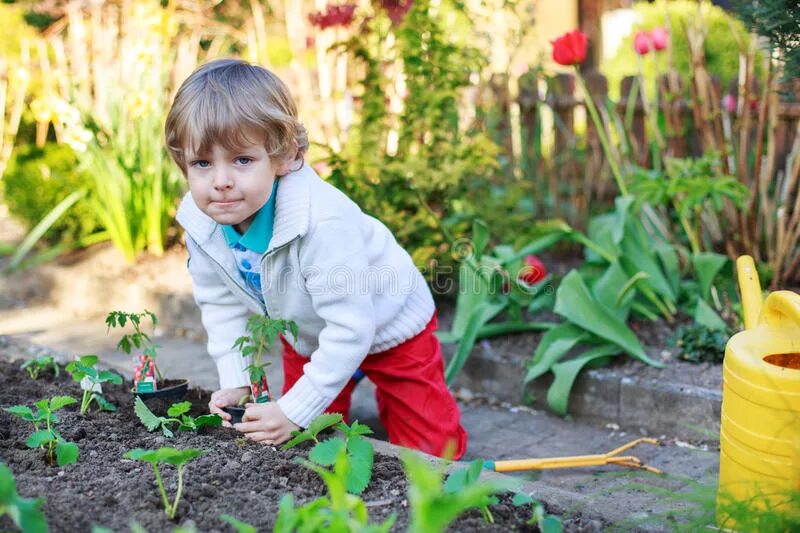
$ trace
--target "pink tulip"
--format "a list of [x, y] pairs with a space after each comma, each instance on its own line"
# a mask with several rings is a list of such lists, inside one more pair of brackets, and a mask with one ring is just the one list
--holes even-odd
[[726, 94], [722, 100], [722, 105], [725, 110], [730, 114], [732, 114], [736, 112], [737, 105], [736, 100], [732, 94]]
[[633, 43], [634, 49], [638, 55], [645, 55], [652, 49], [653, 45], [650, 35], [646, 32], [640, 31], [635, 34]]
[[652, 42], [653, 47], [656, 51], [660, 51], [666, 49], [669, 43], [669, 34], [667, 30], [663, 27], [658, 27], [651, 30], [650, 34], [650, 38]]

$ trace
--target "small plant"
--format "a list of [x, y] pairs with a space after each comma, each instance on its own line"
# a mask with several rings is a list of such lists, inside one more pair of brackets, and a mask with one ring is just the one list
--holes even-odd
[[157, 324], [157, 318], [155, 314], [147, 310], [140, 313], [129, 313], [121, 311], [110, 311], [106, 318], [107, 331], [114, 327], [124, 328], [129, 322], [133, 327], [135, 333], [123, 334], [117, 344], [117, 348], [130, 356], [133, 346], [143, 352], [139, 357], [138, 364], [135, 370], [134, 383], [137, 392], [153, 392], [156, 387], [156, 376], [158, 381], [163, 381], [163, 376], [156, 362], [157, 346], [147, 334], [141, 330], [141, 324], [143, 319], [149, 318], [154, 329]]
[[18, 528], [27, 533], [46, 533], [48, 529], [47, 521], [41, 509], [45, 499], [41, 497], [32, 499], [19, 497], [13, 475], [8, 465], [0, 463], [0, 517], [7, 514]]
[[[456, 494], [462, 491], [466, 488], [477, 484], [485, 462], [481, 458], [473, 461], [466, 467], [455, 470], [449, 474], [444, 484], [444, 491], [449, 494]], [[480, 510], [487, 524], [494, 523], [494, 519], [489, 509], [489, 504], [497, 504], [498, 500], [495, 496], [491, 496], [488, 501], [487, 505], [481, 506]]]
[[[270, 397], [266, 375], [264, 369], [270, 363], [262, 363], [262, 357], [265, 349], [269, 348], [277, 339], [279, 334], [290, 331], [296, 341], [298, 334], [298, 326], [294, 321], [281, 319], [273, 319], [264, 315], [251, 315], [248, 319], [246, 328], [249, 335], [239, 337], [234, 343], [233, 348], [240, 350], [243, 357], [252, 357], [252, 363], [247, 368], [249, 375], [252, 401], [256, 403], [264, 403], [270, 401]], [[241, 399], [240, 404], [247, 400], [246, 396]]]
[[556, 516], [547, 514], [543, 505], [539, 502], [531, 498], [527, 493], [517, 492], [512, 499], [512, 504], [517, 507], [523, 507], [527, 505], [531, 506], [532, 515], [531, 519], [527, 522], [530, 525], [536, 525], [541, 533], [561, 533], [563, 529], [561, 519]]
[[80, 414], [84, 415], [88, 410], [93, 400], [101, 411], [115, 411], [116, 407], [105, 399], [102, 393], [102, 384], [109, 382], [118, 385], [122, 383], [122, 377], [114, 372], [106, 370], [98, 370], [95, 366], [99, 359], [96, 355], [83, 355], [78, 359], [69, 363], [66, 367], [66, 369], [75, 381], [79, 382], [83, 393], [80, 410]]
[[[150, 463], [153, 468], [157, 484], [159, 489], [166, 514], [170, 519], [174, 519], [180, 499], [183, 488], [183, 471], [184, 467], [187, 462], [204, 454], [206, 451], [190, 448], [182, 449], [178, 449], [170, 447], [163, 447], [156, 450], [136, 449], [130, 450], [124, 454], [124, 458], [144, 461]], [[177, 468], [178, 482], [176, 494], [174, 500], [170, 502], [163, 483], [159, 469], [159, 463], [171, 464]]]
[[169, 418], [155, 415], [145, 404], [142, 399], [137, 396], [134, 403], [134, 410], [140, 420], [147, 429], [151, 432], [160, 427], [164, 435], [169, 438], [173, 437], [174, 433], [168, 426], [173, 424], [177, 425], [177, 431], [197, 431], [204, 426], [211, 427], [217, 427], [222, 425], [222, 418], [218, 415], [214, 414], [208, 415], [202, 415], [195, 418], [187, 414], [191, 408], [191, 402], [187, 401], [173, 404], [168, 409], [167, 414]]
[[709, 362], [715, 364], [721, 364], [724, 358], [726, 346], [730, 334], [726, 331], [710, 328], [701, 324], [694, 323], [690, 325], [681, 325], [669, 339], [669, 343], [681, 350], [680, 359], [695, 363]]
[[52, 368], [55, 377], [60, 376], [60, 370], [59, 366], [53, 357], [49, 355], [45, 355], [25, 361], [20, 367], [20, 369], [25, 370], [32, 379], [37, 380], [41, 372], [46, 370]]
[[[26, 439], [26, 445], [30, 448], [40, 448], [47, 444], [47, 453], [48, 461], [52, 465], [54, 461], [54, 453], [57, 464], [61, 466], [76, 463], [79, 454], [79, 450], [76, 444], [66, 441], [53, 426], [60, 421], [54, 412], [59, 409], [78, 402], [74, 398], [67, 396], [55, 396], [49, 400], [45, 399], [40, 400], [35, 403], [35, 410], [27, 406], [18, 405], [3, 409], [12, 414], [32, 423], [35, 431]], [[40, 430], [40, 423], [44, 423], [45, 428]]]
[[490, 505], [495, 494], [502, 492], [507, 489], [496, 482], [476, 482], [466, 485], [459, 493], [450, 493], [443, 487], [443, 475], [440, 468], [433, 467], [418, 455], [411, 452], [405, 452], [401, 456], [409, 482], [408, 499], [411, 517], [409, 531], [444, 531], [450, 523], [463, 513], [472, 508], [482, 509]]
[[[346, 486], [350, 493], [359, 494], [365, 490], [371, 478], [374, 455], [374, 450], [370, 442], [363, 438], [363, 435], [372, 434], [372, 430], [367, 426], [354, 421], [351, 427], [344, 423], [342, 415], [337, 413], [327, 413], [314, 419], [306, 430], [292, 432], [293, 438], [283, 446], [281, 450], [286, 450], [306, 441], [312, 440], [316, 443], [309, 453], [308, 458], [318, 466], [333, 466], [340, 451], [344, 450], [348, 463], [347, 481]], [[317, 440], [317, 436], [322, 430], [333, 427], [343, 433], [345, 437], [334, 437], [323, 441]]]
[[301, 459], [300, 463], [319, 474], [328, 489], [328, 495], [312, 501], [300, 507], [295, 507], [293, 496], [289, 494], [284, 495], [279, 502], [279, 510], [274, 530], [277, 533], [291, 533], [297, 531], [339, 531], [376, 533], [389, 531], [396, 517], [392, 515], [379, 525], [369, 525], [367, 507], [361, 498], [349, 493], [350, 473], [352, 465], [348, 451], [344, 446], [339, 446], [331, 463], [333, 467], [331, 470], [307, 460]]
[[223, 514], [218, 518], [228, 524], [235, 529], [237, 533], [257, 533], [257, 529], [251, 525], [236, 518], [227, 514]]

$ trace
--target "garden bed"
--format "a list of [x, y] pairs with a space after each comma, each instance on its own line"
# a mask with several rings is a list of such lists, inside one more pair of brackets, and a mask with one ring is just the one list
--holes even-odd
[[[107, 387], [104, 391], [106, 398], [119, 407], [115, 413], [90, 413], [82, 418], [74, 405], [59, 411], [61, 433], [65, 439], [79, 445], [80, 455], [76, 464], [63, 467], [47, 465], [44, 450], [28, 449], [24, 442], [32, 430], [32, 425], [0, 410], [0, 460], [8, 465], [14, 474], [20, 494], [25, 497], [46, 496], [44, 511], [52, 531], [89, 531], [93, 525], [102, 525], [115, 531], [124, 530], [135, 520], [148, 531], [166, 531], [179, 524], [192, 524], [200, 530], [230, 530], [218, 517], [223, 514], [230, 514], [263, 530], [270, 530], [275, 522], [280, 498], [287, 493], [294, 494], [296, 504], [302, 504], [325, 494], [325, 488], [318, 475], [295, 462], [295, 458], [307, 454], [308, 446], [286, 451], [240, 439], [236, 431], [224, 428], [204, 428], [200, 434], [180, 433], [172, 440], [157, 433], [149, 433], [133, 413], [129, 382], [122, 385]], [[123, 459], [124, 452], [136, 448], [158, 448], [164, 446], [207, 450], [206, 454], [188, 464], [185, 471], [185, 486], [175, 521], [170, 521], [163, 511], [151, 467], [146, 463]], [[371, 522], [380, 522], [394, 512], [397, 517], [393, 530], [402, 531], [408, 528], [407, 483], [401, 463], [396, 457], [376, 454], [372, 480], [362, 496], [368, 507]], [[58, 379], [47, 373], [34, 382], [19, 368], [19, 362], [0, 361], [0, 406], [31, 405], [37, 400], [63, 394], [80, 398], [80, 388], [63, 372]], [[477, 510], [465, 514], [450, 528], [454, 531], [536, 531], [525, 523], [530, 517], [530, 507], [516, 508], [507, 496], [491, 508], [496, 524], [488, 526]], [[207, 391], [192, 389], [187, 398], [193, 403], [192, 415], [205, 414], [209, 395]], [[168, 494], [173, 495], [176, 489], [176, 477], [172, 468], [163, 468]], [[167, 404], [148, 402], [151, 409], [163, 415]], [[11, 529], [9, 518], [0, 518], [0, 531]], [[567, 525], [567, 530], [581, 531], [579, 520]], [[13, 359], [14, 353], [4, 353], [3, 359]]]

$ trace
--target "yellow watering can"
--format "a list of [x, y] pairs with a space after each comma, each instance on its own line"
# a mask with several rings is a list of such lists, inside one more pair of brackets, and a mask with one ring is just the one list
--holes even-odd
[[763, 302], [760, 284], [753, 260], [750, 256], [741, 256], [736, 263], [742, 301], [745, 329], [732, 337], [727, 344], [723, 368], [723, 392], [720, 441], [720, 467], [717, 517], [719, 525], [726, 528], [735, 527], [726, 515], [724, 502], [731, 500], [742, 503], [751, 502], [763, 508], [782, 505], [789, 493], [800, 491], [800, 295], [789, 291], [771, 292]]

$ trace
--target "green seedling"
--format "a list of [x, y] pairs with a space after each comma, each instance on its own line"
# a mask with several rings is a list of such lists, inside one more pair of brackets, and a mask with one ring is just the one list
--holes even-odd
[[556, 516], [547, 514], [542, 503], [535, 500], [529, 495], [521, 492], [516, 492], [512, 499], [512, 504], [517, 507], [521, 508], [530, 505], [531, 507], [532, 517], [527, 523], [530, 525], [536, 525], [541, 533], [562, 533], [562, 524], [561, 519]]
[[16, 484], [12, 472], [7, 465], [0, 463], [0, 517], [7, 514], [18, 528], [25, 533], [46, 533], [48, 529], [47, 521], [40, 508], [46, 500], [42, 497], [30, 499], [20, 497], [17, 491]]
[[[308, 458], [318, 466], [334, 466], [339, 451], [344, 450], [348, 458], [347, 490], [354, 494], [359, 494], [365, 490], [371, 478], [374, 455], [373, 445], [362, 436], [374, 433], [369, 427], [354, 421], [351, 427], [344, 423], [342, 415], [337, 413], [330, 413], [321, 415], [313, 420], [305, 430], [292, 432], [293, 438], [281, 448], [287, 450], [303, 442], [312, 440], [316, 443], [309, 453]], [[321, 442], [317, 437], [320, 431], [333, 427], [343, 433], [344, 437], [333, 437]]]
[[45, 355], [25, 361], [20, 367], [20, 369], [25, 370], [32, 379], [37, 380], [41, 372], [46, 370], [52, 368], [55, 377], [60, 376], [60, 371], [59, 366], [53, 357], [49, 355]]
[[435, 467], [415, 453], [405, 452], [400, 455], [409, 481], [408, 500], [411, 515], [409, 531], [445, 531], [450, 523], [467, 510], [475, 508], [481, 509], [490, 505], [495, 494], [505, 491], [508, 488], [495, 481], [475, 482], [466, 486], [459, 493], [448, 493], [443, 486], [443, 475], [441, 467]]
[[[166, 515], [171, 519], [174, 519], [180, 499], [183, 488], [183, 471], [184, 467], [187, 462], [204, 454], [207, 451], [190, 448], [182, 449], [178, 449], [170, 447], [163, 447], [156, 450], [134, 449], [129, 451], [124, 454], [124, 458], [144, 461], [150, 463], [153, 468], [157, 484], [159, 488]], [[178, 484], [176, 494], [173, 502], [169, 502], [159, 469], [159, 463], [171, 464], [177, 468]]]
[[81, 415], [85, 414], [94, 400], [100, 410], [107, 411], [115, 411], [116, 407], [105, 399], [102, 393], [102, 383], [110, 382], [118, 385], [122, 383], [122, 377], [114, 372], [106, 370], [100, 370], [95, 367], [99, 359], [96, 355], [83, 355], [77, 360], [69, 363], [66, 368], [74, 380], [80, 383], [83, 393], [80, 410]]
[[135, 398], [134, 410], [140, 420], [147, 429], [152, 432], [160, 427], [164, 435], [169, 438], [173, 437], [175, 433], [167, 426], [172, 425], [176, 425], [178, 431], [197, 431], [204, 426], [211, 427], [217, 427], [222, 425], [222, 418], [218, 415], [214, 414], [208, 415], [202, 415], [195, 418], [188, 414], [191, 408], [191, 402], [187, 401], [176, 403], [171, 405], [167, 412], [168, 417], [163, 417], [155, 415], [138, 396]]
[[389, 531], [395, 520], [394, 513], [382, 523], [375, 525], [369, 525], [367, 507], [362, 499], [348, 492], [351, 464], [347, 450], [343, 445], [337, 449], [331, 470], [307, 460], [300, 460], [301, 464], [319, 474], [328, 488], [328, 495], [312, 501], [300, 507], [295, 507], [293, 496], [289, 494], [283, 496], [279, 503], [279, 510], [274, 529], [275, 533], [289, 533], [297, 531], [339, 531], [376, 533]]
[[[249, 334], [236, 339], [232, 348], [239, 350], [243, 357], [252, 357], [252, 362], [247, 367], [249, 374], [253, 402], [258, 402], [260, 397], [269, 400], [267, 385], [265, 369], [269, 364], [261, 361], [264, 353], [278, 338], [279, 334], [289, 331], [296, 340], [298, 335], [298, 326], [294, 321], [281, 319], [273, 319], [264, 315], [252, 315], [248, 318], [246, 329]], [[239, 406], [248, 401], [246, 396], [239, 400]]]
[[140, 313], [128, 313], [121, 311], [113, 311], [108, 314], [105, 320], [107, 327], [107, 333], [113, 327], [117, 327], [124, 328], [129, 322], [134, 329], [134, 333], [124, 334], [117, 343], [117, 348], [130, 356], [133, 347], [141, 350], [143, 355], [149, 358], [153, 361], [156, 374], [159, 381], [163, 381], [163, 376], [156, 362], [156, 358], [158, 345], [154, 344], [151, 338], [141, 330], [141, 323], [143, 319], [149, 318], [154, 330], [157, 324], [157, 318], [155, 314], [147, 310]]
[[[26, 439], [26, 445], [30, 448], [39, 448], [47, 445], [47, 456], [50, 464], [54, 463], [54, 452], [57, 465], [62, 466], [75, 463], [79, 454], [79, 450], [76, 444], [66, 441], [53, 426], [60, 421], [54, 411], [78, 402], [74, 398], [67, 396], [57, 396], [50, 399], [42, 399], [35, 403], [35, 410], [27, 406], [18, 405], [3, 409], [8, 412], [32, 423], [35, 431]], [[40, 429], [41, 422], [45, 425], [45, 429]]]
[[235, 529], [237, 533], [257, 533], [257, 529], [253, 526], [234, 517], [230, 515], [226, 514], [222, 514], [219, 518], [224, 522], [228, 524]]
[[[476, 485], [479, 481], [480, 475], [483, 469], [484, 463], [484, 459], [478, 459], [473, 461], [466, 467], [455, 470], [449, 474], [444, 484], [444, 491], [449, 494], [456, 494], [462, 491], [467, 487]], [[487, 524], [494, 523], [494, 519], [489, 509], [489, 505], [498, 504], [498, 499], [494, 496], [490, 496], [488, 504], [480, 507], [480, 510]]]

